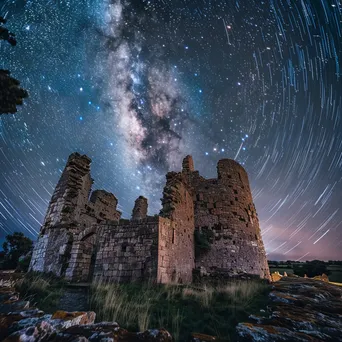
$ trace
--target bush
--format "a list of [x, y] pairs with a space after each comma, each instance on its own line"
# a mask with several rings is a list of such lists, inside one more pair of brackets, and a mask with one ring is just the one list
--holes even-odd
[[315, 261], [307, 262], [304, 264], [298, 264], [293, 266], [295, 275], [302, 276], [302, 278], [305, 274], [309, 277], [313, 277], [316, 276], [321, 275], [324, 273], [329, 276], [330, 272], [327, 268], [327, 264], [326, 263], [322, 261], [314, 260]]
[[[7, 235], [6, 240], [3, 244], [4, 253], [5, 253], [4, 257], [3, 266], [4, 269], [15, 269], [18, 267], [20, 258], [22, 258], [22, 263], [23, 261], [22, 267], [25, 268], [25, 262], [29, 264], [31, 258], [30, 253], [33, 247], [33, 242], [29, 238], [25, 237], [23, 233], [19, 232], [16, 232], [11, 235]], [[28, 260], [24, 261], [25, 257]]]

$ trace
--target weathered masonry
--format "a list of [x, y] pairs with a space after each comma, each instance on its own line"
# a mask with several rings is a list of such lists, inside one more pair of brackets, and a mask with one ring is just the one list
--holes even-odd
[[[69, 158], [51, 199], [41, 231], [34, 249], [30, 270], [52, 273], [73, 281], [91, 281], [95, 279], [122, 282], [149, 280], [162, 283], [191, 283], [194, 275], [201, 276], [232, 276], [240, 274], [249, 274], [269, 279], [269, 272], [257, 216], [252, 199], [247, 173], [237, 162], [228, 159], [220, 160], [217, 167], [218, 179], [204, 179], [194, 168], [192, 157], [188, 155], [183, 162], [182, 172], [169, 172], [166, 176], [166, 185], [164, 189], [160, 215], [147, 216], [148, 204], [147, 199], [141, 196], [136, 200], [131, 219], [121, 219], [121, 214], [117, 209], [118, 201], [114, 195], [102, 190], [91, 191], [93, 181], [90, 176], [90, 160], [87, 156], [73, 153]], [[205, 239], [207, 249], [197, 248], [198, 240]]]

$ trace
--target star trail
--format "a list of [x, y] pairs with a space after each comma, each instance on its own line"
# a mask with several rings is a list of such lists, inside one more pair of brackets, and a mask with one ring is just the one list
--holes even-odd
[[149, 199], [150, 214], [158, 213], [166, 171], [180, 169], [182, 158], [189, 153], [193, 155], [196, 169], [205, 177], [215, 177], [217, 160], [224, 158], [234, 158], [248, 171], [268, 259], [342, 259], [342, 85], [342, 2], [335, 0], [222, 1], [218, 0], [171, 1], [117, 0], [1, 1], [0, 14], [8, 20], [7, 27], [16, 34], [17, 46], [13, 47], [5, 41], [0, 43], [0, 68], [9, 69], [30, 95], [16, 115], [1, 115], [0, 123], [0, 243], [6, 234], [20, 230], [33, 239], [37, 236], [49, 201], [69, 154], [75, 151], [87, 154], [92, 160], [93, 187], [113, 192], [119, 198], [119, 209], [129, 218], [135, 199], [142, 194]]

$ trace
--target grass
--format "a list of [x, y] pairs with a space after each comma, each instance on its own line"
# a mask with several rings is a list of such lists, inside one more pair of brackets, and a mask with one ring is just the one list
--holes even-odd
[[203, 333], [217, 336], [226, 341], [233, 341], [236, 324], [247, 319], [250, 314], [258, 312], [267, 303], [267, 295], [270, 288], [266, 284], [256, 281], [237, 281], [215, 286], [204, 285], [194, 286], [168, 285], [159, 285], [148, 283], [118, 284], [98, 282], [92, 286], [90, 302], [92, 310], [96, 312], [98, 321], [116, 321], [120, 326], [133, 331], [141, 331], [151, 328], [158, 328], [163, 327], [171, 332], [176, 341], [182, 341], [187, 340], [191, 332]]
[[20, 297], [25, 300], [30, 300], [31, 306], [35, 306], [47, 313], [51, 313], [57, 310], [58, 308], [59, 301], [63, 293], [63, 290], [65, 283], [64, 281], [52, 275], [48, 275], [34, 272], [30, 272], [25, 274], [21, 279], [18, 279], [15, 283], [15, 289], [20, 293]]

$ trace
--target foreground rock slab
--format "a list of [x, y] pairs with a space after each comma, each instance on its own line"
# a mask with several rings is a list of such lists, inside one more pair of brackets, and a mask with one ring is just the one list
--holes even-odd
[[250, 316], [252, 322], [238, 324], [237, 329], [239, 341], [304, 341], [342, 341], [342, 287], [341, 287], [322, 281], [304, 278], [300, 278], [284, 277], [273, 284], [273, 289], [270, 294], [271, 305], [269, 307], [269, 312], [259, 316]]

